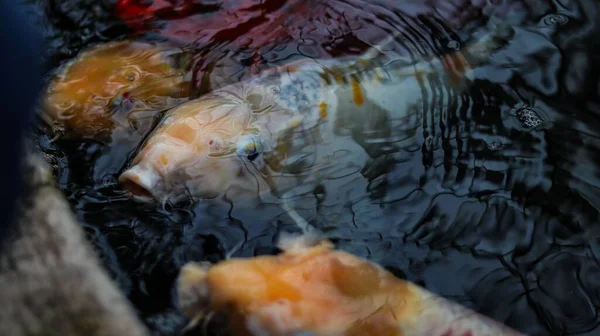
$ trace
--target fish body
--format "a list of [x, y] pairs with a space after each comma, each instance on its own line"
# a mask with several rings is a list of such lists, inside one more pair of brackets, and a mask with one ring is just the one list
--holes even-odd
[[[471, 67], [464, 50], [447, 56], [416, 62], [403, 58], [372, 57], [373, 51], [360, 57], [331, 60], [303, 60], [266, 71], [255, 78], [226, 86], [172, 109], [149, 137], [126, 170], [120, 175], [119, 180], [140, 200], [167, 200], [176, 202], [186, 197], [209, 198], [228, 191], [236, 195], [273, 191], [273, 177], [285, 175], [281, 168], [294, 156], [290, 143], [300, 141], [316, 134], [334, 135], [342, 123], [363, 123], [378, 110], [396, 122], [414, 111], [423, 98], [424, 80], [434, 76], [457, 88], [464, 84], [464, 75]], [[488, 41], [471, 45], [467, 50], [473, 62], [478, 63], [487, 57], [495, 44]], [[311, 153], [320, 156], [328, 153]]]
[[97, 45], [83, 52], [76, 58], [62, 67], [48, 85], [42, 104], [42, 115], [48, 123], [63, 131], [65, 135], [102, 140], [108, 140], [116, 127], [129, 128], [138, 117], [149, 113], [153, 114], [163, 109], [172, 107], [186, 100], [189, 93], [189, 83], [185, 77], [185, 57], [178, 57], [185, 54], [178, 49], [163, 45], [134, 41], [120, 41]]
[[508, 327], [434, 294], [416, 285], [396, 277], [379, 265], [334, 248], [328, 241], [320, 241], [304, 235], [285, 239], [280, 242], [281, 254], [248, 258], [229, 259], [213, 265], [189, 263], [182, 268], [177, 283], [177, 293], [181, 309], [191, 318], [197, 320], [211, 313], [224, 314], [229, 320], [233, 335], [269, 335], [273, 336], [309, 334], [315, 336], [385, 335], [392, 336], [430, 335], [435, 336], [461, 335], [480, 336], [512, 336], [523, 335]]

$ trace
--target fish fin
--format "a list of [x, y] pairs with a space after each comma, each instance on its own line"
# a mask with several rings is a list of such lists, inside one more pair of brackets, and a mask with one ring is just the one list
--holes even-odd
[[289, 199], [285, 195], [282, 198], [283, 203], [282, 204], [283, 208], [292, 219], [298, 227], [302, 230], [303, 234], [307, 234], [313, 231], [315, 229], [301, 216], [300, 216], [290, 203]]
[[181, 330], [180, 335], [184, 335], [188, 332], [196, 328], [202, 321], [202, 334], [207, 336], [208, 332], [208, 326], [211, 320], [215, 313], [211, 312], [206, 314], [202, 313], [197, 315], [193, 317], [187, 325]]
[[324, 234], [311, 225], [301, 216], [297, 212], [290, 203], [289, 198], [285, 196], [281, 198], [283, 202], [282, 207], [302, 231], [302, 234], [295, 234], [284, 232], [280, 234], [277, 247], [286, 252], [291, 252], [313, 247], [320, 245], [327, 247], [333, 246], [325, 236]]
[[180, 335], [184, 335], [188, 332], [196, 327], [202, 320], [204, 316], [204, 314], [199, 314], [195, 316], [194, 316], [186, 326], [181, 330]]
[[192, 64], [194, 60], [194, 54], [188, 51], [183, 50], [179, 49], [181, 50], [167, 51], [165, 56], [168, 60], [170, 65], [175, 69], [183, 71], [189, 69]]
[[393, 34], [387, 36], [386, 38], [375, 45], [370, 47], [367, 51], [363, 53], [359, 60], [366, 60], [374, 58], [382, 54], [387, 54], [381, 50], [392, 45], [397, 38], [404, 33], [398, 28]]
[[209, 306], [210, 302], [210, 296], [209, 289], [206, 282], [208, 273], [206, 272], [210, 266], [210, 263], [187, 262], [181, 269], [178, 276], [176, 288], [180, 309], [189, 317], [196, 317], [199, 315], [204, 315], [205, 311]]
[[245, 240], [240, 240], [233, 248], [228, 251], [227, 252], [225, 256], [225, 260], [227, 260], [231, 259], [233, 255], [239, 251], [244, 244], [245, 242]]
[[278, 244], [277, 242], [277, 247], [287, 253], [292, 252], [299, 251], [318, 246], [320, 246], [328, 249], [333, 248], [333, 244], [322, 234], [315, 231], [299, 235], [295, 234], [284, 232], [280, 233]]
[[[514, 34], [514, 30], [512, 26], [504, 22], [496, 21], [489, 23], [487, 27], [478, 33], [459, 50], [450, 54], [459, 54], [466, 61], [469, 68], [489, 61], [489, 56], [506, 45]], [[383, 49], [391, 46], [397, 38], [404, 33], [398, 29], [379, 43], [371, 47], [356, 60], [355, 64], [365, 63], [369, 63], [375, 58], [382, 55], [389, 55], [391, 62], [396, 62], [400, 61], [406, 63], [407, 67], [413, 67], [416, 68], [406, 74], [411, 76], [417, 73], [423, 73], [445, 71], [446, 68], [441, 60], [445, 56], [433, 58], [427, 62], [428, 67], [418, 67], [414, 60], [409, 57], [403, 56], [393, 51], [381, 51]]]

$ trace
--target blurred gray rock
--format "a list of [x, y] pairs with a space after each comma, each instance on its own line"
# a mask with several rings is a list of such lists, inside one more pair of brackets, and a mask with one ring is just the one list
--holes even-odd
[[63, 336], [76, 335], [150, 335], [139, 320], [132, 306], [109, 277], [94, 253], [72, 211], [60, 191], [54, 187], [54, 180], [45, 163], [38, 156], [30, 154], [26, 158], [22, 171], [25, 184], [24, 194], [18, 202], [18, 222], [2, 250], [0, 259], [0, 335], [59, 335]]

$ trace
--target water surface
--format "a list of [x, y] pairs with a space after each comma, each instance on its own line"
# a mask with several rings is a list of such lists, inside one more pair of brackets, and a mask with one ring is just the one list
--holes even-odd
[[[178, 13], [168, 6], [159, 14], [148, 15], [143, 34], [116, 17], [114, 2], [35, 0], [29, 7], [40, 19], [49, 40], [48, 66], [51, 70], [93, 44], [133, 36], [143, 39], [168, 39], [195, 49], [196, 97], [212, 87], [247, 78], [262, 69], [303, 57], [332, 57], [359, 53], [397, 29], [404, 33], [393, 50], [416, 58], [449, 53], [501, 21], [513, 27], [514, 35], [506, 47], [492, 56], [489, 64], [476, 70], [477, 78], [465, 91], [452, 90], [434, 81], [428, 81], [423, 104], [399, 127], [387, 130], [385, 123], [354, 126], [323, 151], [340, 151], [335, 171], [318, 182], [298, 188], [295, 203], [300, 215], [328, 234], [338, 247], [367, 258], [432, 291], [532, 335], [595, 335], [598, 331], [599, 285], [600, 133], [598, 2], [592, 1], [501, 0], [497, 1], [310, 1], [312, 9], [297, 1], [195, 1], [201, 5]], [[108, 267], [143, 318], [160, 335], [174, 335], [186, 321], [176, 310], [172, 286], [179, 267], [189, 260], [219, 261], [229, 255], [244, 257], [275, 252], [274, 243], [279, 232], [294, 230], [294, 223], [276, 203], [242, 204], [230, 199], [206, 200], [193, 204], [162, 207], [144, 206], [131, 201], [115, 181], [135, 148], [88, 141], [57, 139], [40, 128], [34, 135], [55, 171], [58, 182]], [[360, 159], [345, 160], [341, 148], [361, 150]]]

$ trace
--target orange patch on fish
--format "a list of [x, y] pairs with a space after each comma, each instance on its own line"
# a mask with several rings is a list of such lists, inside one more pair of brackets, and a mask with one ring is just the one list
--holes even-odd
[[327, 103], [325, 101], [321, 101], [319, 104], [319, 114], [321, 119], [327, 119], [328, 115], [327, 107]]
[[165, 130], [165, 134], [171, 137], [182, 141], [188, 144], [192, 143], [196, 138], [197, 131], [186, 122], [177, 122], [166, 126]]
[[362, 106], [364, 103], [364, 97], [362, 89], [359, 81], [355, 76], [351, 76], [351, 84], [353, 95], [354, 103], [358, 106]]
[[334, 70], [332, 73], [334, 79], [338, 84], [342, 84], [345, 82], [344, 73], [340, 70]]
[[471, 68], [470, 65], [464, 56], [460, 51], [458, 51], [453, 53], [442, 56], [441, 59], [442, 62], [449, 75], [453, 85], [458, 86], [461, 82], [464, 77], [465, 72]]

